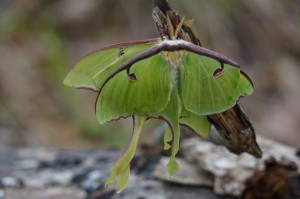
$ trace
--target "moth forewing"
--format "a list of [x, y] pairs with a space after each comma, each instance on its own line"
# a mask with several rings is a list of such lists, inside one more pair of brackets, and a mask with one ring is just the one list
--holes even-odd
[[134, 41], [124, 42], [106, 46], [93, 51], [85, 55], [74, 65], [72, 69], [64, 80], [64, 85], [76, 88], [91, 89], [96, 91], [100, 89], [101, 83], [97, 80], [102, 78], [102, 76], [106, 77], [119, 66], [133, 57], [146, 50], [154, 46], [161, 41], [156, 37], [155, 39], [151, 39]]

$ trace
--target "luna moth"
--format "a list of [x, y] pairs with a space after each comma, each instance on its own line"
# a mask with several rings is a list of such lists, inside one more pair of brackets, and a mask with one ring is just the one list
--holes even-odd
[[251, 81], [240, 69], [239, 64], [223, 55], [178, 38], [183, 21], [174, 29], [170, 28], [172, 39], [154, 39], [121, 43], [105, 47], [90, 53], [82, 58], [70, 72], [64, 80], [64, 84], [71, 87], [91, 89], [99, 92], [96, 104], [96, 116], [100, 124], [110, 121], [128, 117], [133, 117], [133, 129], [130, 143], [120, 158], [112, 169], [111, 175], [107, 180], [106, 185], [112, 184], [117, 177], [118, 192], [122, 191], [127, 185], [130, 173], [130, 162], [134, 155], [143, 124], [147, 120], [151, 118], [159, 118], [166, 122], [170, 129], [164, 136], [165, 149], [171, 149], [171, 155], [167, 167], [171, 176], [179, 171], [179, 166], [175, 158], [179, 150], [180, 125], [187, 126], [199, 135], [205, 138], [209, 136], [210, 124], [206, 116], [224, 111], [234, 106], [240, 97], [247, 94], [252, 94], [253, 88]]

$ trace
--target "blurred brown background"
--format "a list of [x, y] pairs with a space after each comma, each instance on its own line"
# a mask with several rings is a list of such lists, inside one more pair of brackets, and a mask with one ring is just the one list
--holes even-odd
[[[143, 39], [159, 37], [151, 16], [152, 8], [152, 0], [12, 0], [0, 0], [0, 144], [15, 146], [37, 146], [67, 148], [88, 148], [102, 146], [122, 146], [127, 143], [126, 139], [131, 130], [131, 120], [116, 122], [101, 126], [97, 122], [93, 111], [96, 94], [91, 92], [67, 88], [63, 86], [62, 81], [73, 63], [86, 53], [103, 45], [129, 40]], [[213, 0], [170, 0], [173, 9], [178, 10], [181, 15], [195, 19], [194, 30], [206, 47], [226, 55], [241, 64], [243, 70], [249, 74], [255, 85], [255, 94], [242, 99], [241, 103], [254, 124], [256, 132], [263, 135], [293, 146], [300, 147], [300, 19], [300, 1], [296, 0], [277, 1], [271, 0], [233, 0], [229, 1]], [[145, 135], [154, 128], [156, 123], [151, 122], [144, 131]]]

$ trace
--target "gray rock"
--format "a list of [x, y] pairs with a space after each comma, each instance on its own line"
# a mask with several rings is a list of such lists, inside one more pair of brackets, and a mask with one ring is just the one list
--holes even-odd
[[[244, 181], [245, 176], [243, 172], [239, 169], [234, 172], [235, 168], [244, 168], [248, 171], [247, 175], [251, 176], [258, 164], [249, 159], [241, 157], [224, 159], [229, 154], [217, 156], [225, 150], [208, 146], [204, 143], [195, 142], [195, 139], [188, 139], [182, 142], [182, 158], [178, 157], [181, 167], [180, 172], [169, 179], [165, 166], [167, 159], [158, 154], [147, 155], [142, 153], [141, 155], [134, 158], [131, 165], [131, 176], [129, 180], [128, 187], [120, 194], [116, 194], [116, 186], [110, 186], [105, 189], [104, 186], [106, 180], [110, 174], [112, 167], [120, 155], [120, 151], [106, 150], [91, 150], [89, 151], [38, 149], [12, 149], [5, 147], [1, 147], [0, 156], [0, 199], [77, 199], [151, 199], [155, 198], [160, 199], [180, 199], [184, 198], [195, 199], [204, 198], [229, 199], [233, 199], [238, 197], [216, 195], [216, 190], [224, 190], [217, 193], [229, 193], [230, 190], [238, 190], [230, 194], [240, 194], [246, 185]], [[231, 182], [226, 174], [229, 170], [233, 176], [239, 176], [238, 180]], [[281, 149], [285, 149], [284, 154], [288, 151], [288, 148], [278, 145]], [[286, 165], [293, 156], [291, 154], [290, 159], [285, 157]], [[219, 157], [216, 161], [208, 162], [215, 157]], [[205, 166], [210, 165], [215, 165], [208, 170]], [[236, 165], [235, 160], [239, 160], [240, 166]], [[297, 179], [294, 184], [300, 183]], [[216, 185], [227, 185], [217, 187]]]
[[59, 187], [57, 188], [53, 188], [43, 189], [45, 188], [37, 189], [33, 188], [17, 189], [18, 190], [13, 189], [9, 189], [5, 191], [5, 194], [4, 199], [69, 199], [84, 199], [86, 198], [86, 194], [84, 191], [76, 189], [70, 188], [63, 188]]

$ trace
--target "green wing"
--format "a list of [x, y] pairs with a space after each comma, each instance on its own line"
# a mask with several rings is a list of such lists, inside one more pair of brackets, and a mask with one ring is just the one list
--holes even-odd
[[133, 57], [150, 48], [157, 44], [159, 40], [151, 39], [153, 40], [136, 41], [118, 44], [102, 48], [91, 53], [83, 57], [74, 67], [69, 73], [65, 79], [63, 83], [67, 86], [78, 88], [85, 88], [94, 90], [98, 90], [101, 86], [101, 82], [98, 81], [99, 77], [103, 77], [106, 78], [118, 67]]
[[181, 119], [179, 121], [181, 126], [184, 126], [188, 128], [198, 135], [202, 137], [203, 138], [208, 138], [209, 136], [211, 125], [207, 118], [207, 116], [200, 116], [193, 114], [192, 113], [190, 117], [179, 118]]
[[138, 141], [139, 138], [141, 133], [142, 127], [147, 118], [148, 117], [140, 117], [136, 116], [133, 118], [134, 122], [133, 131], [132, 133], [130, 142], [128, 146], [120, 158], [115, 164], [112, 168], [112, 171], [110, 176], [107, 180], [105, 186], [112, 184], [115, 180], [117, 177], [118, 193], [119, 193], [126, 188], [129, 179], [130, 173], [130, 163], [134, 156], [137, 147]]
[[[180, 142], [180, 135], [179, 120], [181, 109], [180, 100], [177, 89], [173, 88], [171, 94], [171, 99], [165, 109], [156, 116], [161, 117], [168, 123], [170, 130], [168, 133], [167, 131], [164, 139], [165, 141], [165, 148], [168, 149], [171, 147], [171, 153], [169, 161], [167, 167], [168, 171], [171, 176], [175, 174], [179, 171], [179, 165], [175, 159], [177, 154], [179, 150], [180, 145], [179, 140]], [[172, 141], [171, 146], [166, 144], [167, 141]]]
[[240, 96], [246, 94], [250, 94], [254, 91], [251, 82], [241, 72], [239, 68], [225, 64], [222, 73], [218, 75], [214, 75], [216, 70], [220, 70], [221, 66], [220, 62], [214, 59], [189, 52], [182, 61], [180, 86], [181, 96], [185, 108], [189, 111], [198, 115], [208, 115], [224, 111], [235, 105]]
[[169, 68], [161, 55], [155, 55], [151, 57], [138, 62], [132, 66], [131, 73], [135, 74], [137, 80], [133, 81], [129, 80], [128, 75], [125, 71], [121, 72], [111, 79], [104, 87], [100, 93], [96, 105], [96, 114], [99, 122], [104, 123], [111, 120], [134, 115], [146, 115], [150, 117], [162, 111], [167, 105], [170, 99], [170, 95], [172, 88], [171, 78]]

